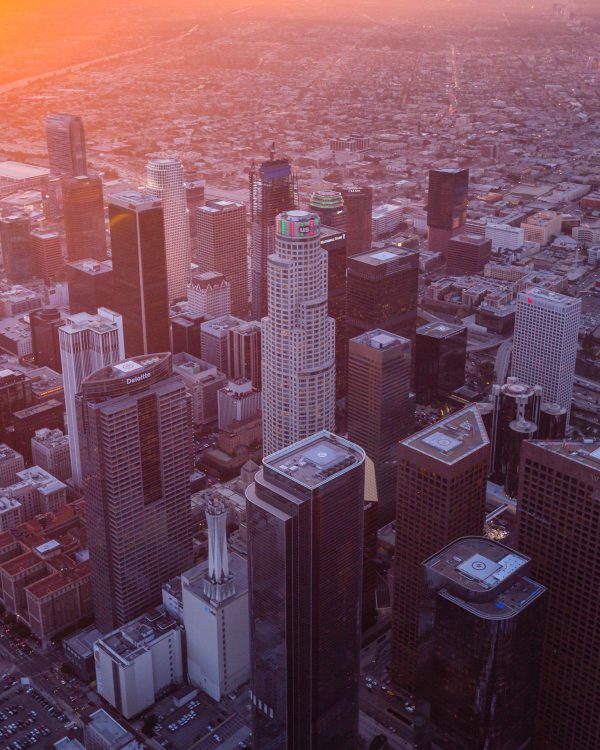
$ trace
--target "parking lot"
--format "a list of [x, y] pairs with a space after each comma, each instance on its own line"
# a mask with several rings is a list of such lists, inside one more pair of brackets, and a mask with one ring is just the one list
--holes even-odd
[[68, 718], [62, 714], [60, 710], [45, 700], [45, 698], [33, 688], [21, 685], [18, 676], [13, 675], [3, 679], [0, 683], [0, 729], [0, 747], [4, 750], [25, 750], [29, 748], [47, 748], [67, 733]]
[[228, 710], [205, 694], [199, 691], [195, 698], [180, 708], [176, 708], [171, 697], [166, 698], [155, 705], [154, 711], [159, 721], [155, 728], [154, 738], [166, 750], [186, 750], [191, 747], [203, 748], [232, 747], [230, 748], [244, 747], [243, 738], [248, 735], [249, 730], [241, 718]]

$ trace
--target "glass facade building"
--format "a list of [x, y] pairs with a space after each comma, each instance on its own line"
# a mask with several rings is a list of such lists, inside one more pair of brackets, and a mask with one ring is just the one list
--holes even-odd
[[68, 178], [62, 179], [62, 190], [64, 218], [68, 260], [72, 262], [89, 258], [104, 260], [107, 255], [103, 189], [101, 177], [93, 175]]
[[436, 252], [447, 253], [450, 237], [458, 232], [466, 223], [468, 199], [469, 169], [434, 169], [429, 171], [429, 183], [427, 213], [427, 221], [429, 233], [429, 249]]
[[465, 326], [447, 323], [432, 322], [418, 328], [416, 332], [415, 351], [415, 363], [417, 376], [415, 380], [416, 401], [420, 404], [431, 405], [445, 400], [452, 391], [463, 386], [465, 381], [465, 374], [467, 339], [467, 330]]

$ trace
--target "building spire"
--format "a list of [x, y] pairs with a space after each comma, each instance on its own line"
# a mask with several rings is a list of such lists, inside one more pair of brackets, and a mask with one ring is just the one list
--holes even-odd
[[229, 570], [226, 529], [227, 519], [227, 510], [224, 504], [216, 499], [211, 499], [206, 509], [206, 516], [208, 532], [208, 570], [204, 583], [204, 594], [212, 600], [219, 602], [224, 600], [235, 593], [235, 587], [232, 575]]

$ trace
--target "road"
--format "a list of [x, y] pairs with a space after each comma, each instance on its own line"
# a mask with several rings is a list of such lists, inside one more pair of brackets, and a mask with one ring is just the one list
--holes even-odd
[[359, 713], [359, 732], [361, 737], [367, 741], [367, 745], [372, 741], [375, 736], [383, 734], [387, 737], [389, 747], [393, 750], [412, 750], [413, 746], [411, 742], [403, 739], [396, 734], [383, 727], [368, 714], [362, 710]]
[[495, 365], [496, 379], [497, 383], [502, 384], [506, 382], [512, 349], [512, 340], [507, 340], [500, 345], [497, 352]]

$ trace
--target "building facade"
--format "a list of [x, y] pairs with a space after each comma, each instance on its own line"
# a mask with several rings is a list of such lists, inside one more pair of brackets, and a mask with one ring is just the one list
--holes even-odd
[[62, 113], [47, 113], [45, 121], [48, 154], [51, 174], [69, 176], [87, 175], [86, 142], [82, 119], [78, 116]]
[[95, 175], [86, 176], [81, 175], [74, 177], [62, 179], [62, 192], [65, 230], [67, 247], [67, 256], [69, 261], [83, 260], [90, 257], [100, 261], [106, 259], [106, 233], [104, 215], [104, 202], [102, 181], [100, 177]]
[[417, 403], [430, 405], [446, 400], [451, 392], [465, 384], [465, 375], [467, 340], [467, 328], [463, 325], [433, 322], [419, 327], [416, 332], [415, 351], [415, 364], [416, 368], [415, 389]]
[[427, 214], [428, 236], [428, 244], [429, 250], [446, 254], [450, 237], [459, 232], [466, 222], [468, 198], [469, 174], [468, 169], [434, 169], [429, 171], [429, 180]]

